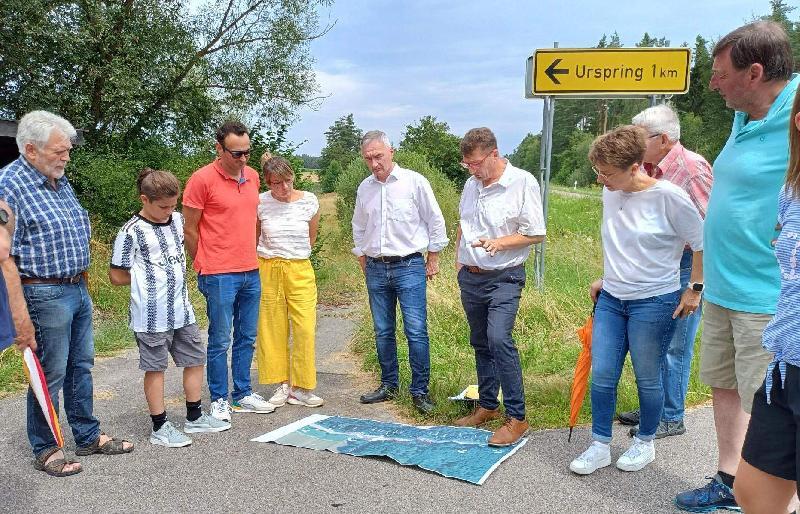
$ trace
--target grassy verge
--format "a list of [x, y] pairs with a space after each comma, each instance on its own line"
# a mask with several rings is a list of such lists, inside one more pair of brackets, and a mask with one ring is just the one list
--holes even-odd
[[[601, 274], [602, 262], [599, 228], [601, 204], [593, 198], [569, 198], [553, 195], [550, 200], [545, 287], [542, 293], [535, 288], [532, 262], [528, 267], [528, 284], [523, 293], [514, 334], [520, 353], [525, 385], [529, 422], [536, 428], [564, 427], [568, 424], [570, 387], [575, 362], [581, 347], [574, 331], [584, 323], [591, 310], [588, 289], [589, 283]], [[431, 393], [438, 406], [433, 422], [447, 422], [467, 411], [467, 406], [446, 399], [461, 391], [466, 385], [476, 383], [474, 356], [469, 340], [468, 328], [460, 301], [460, 294], [456, 280], [452, 249], [442, 254], [442, 273], [428, 286], [429, 332], [431, 343]], [[354, 348], [364, 356], [365, 369], [378, 372], [370, 320], [367, 313], [355, 337]], [[634, 409], [638, 403], [632, 370], [628, 361], [619, 388], [619, 410]], [[411, 378], [407, 358], [407, 347], [402, 331], [398, 330], [402, 384], [406, 386]], [[695, 360], [688, 402], [695, 403], [706, 401], [708, 390], [696, 380]], [[591, 413], [587, 394], [580, 422], [590, 422]], [[415, 415], [409, 399], [407, 395], [401, 399], [411, 416]]]

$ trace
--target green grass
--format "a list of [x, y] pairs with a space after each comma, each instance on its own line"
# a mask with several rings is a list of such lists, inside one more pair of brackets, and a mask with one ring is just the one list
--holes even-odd
[[[532, 259], [528, 263], [528, 284], [523, 293], [514, 333], [519, 350], [524, 379], [529, 423], [536, 428], [562, 427], [568, 425], [570, 388], [574, 366], [580, 347], [575, 331], [584, 323], [592, 308], [587, 286], [602, 273], [602, 257], [599, 233], [600, 203], [594, 198], [568, 198], [552, 194], [550, 201], [545, 285], [543, 293], [535, 288]], [[466, 385], [476, 383], [474, 356], [469, 340], [469, 331], [460, 300], [451, 248], [442, 254], [442, 272], [428, 287], [428, 321], [431, 344], [431, 376], [430, 391], [438, 406], [432, 422], [447, 423], [466, 412], [467, 406], [446, 399], [461, 391]], [[354, 338], [354, 349], [363, 356], [365, 369], [379, 374], [369, 313], [365, 308], [363, 320]], [[618, 410], [634, 409], [638, 404], [634, 377], [628, 360], [620, 383]], [[690, 403], [704, 402], [708, 397], [708, 390], [696, 379], [697, 363], [695, 359], [688, 399]], [[402, 330], [398, 329], [402, 389], [410, 382], [410, 374], [407, 358], [407, 346]], [[409, 416], [422, 420], [416, 415], [407, 394], [400, 399]], [[591, 421], [588, 393], [579, 422], [584, 423]]]

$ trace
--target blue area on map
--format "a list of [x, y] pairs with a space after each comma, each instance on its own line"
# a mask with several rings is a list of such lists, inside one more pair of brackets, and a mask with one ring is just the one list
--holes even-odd
[[405, 465], [415, 465], [451, 477], [474, 483], [480, 483], [488, 471], [507, 455], [514, 451], [515, 447], [491, 447], [487, 445], [488, 431], [478, 429], [440, 426], [432, 427], [418, 427], [395, 423], [333, 416], [303, 427], [275, 442], [317, 449], [323, 449], [356, 456], [385, 456]]

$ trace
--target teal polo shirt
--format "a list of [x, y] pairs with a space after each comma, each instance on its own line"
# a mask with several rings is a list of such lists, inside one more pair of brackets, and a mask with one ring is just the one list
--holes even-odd
[[765, 118], [750, 122], [746, 113], [736, 111], [730, 136], [713, 165], [713, 184], [704, 225], [704, 273], [706, 288], [704, 294], [706, 300], [723, 307], [742, 312], [774, 314], [780, 286], [780, 272], [771, 242], [776, 236], [776, 230], [779, 192], [784, 183], [789, 154], [789, 121], [796, 90], [800, 81], [799, 74], [795, 74], [773, 103]]

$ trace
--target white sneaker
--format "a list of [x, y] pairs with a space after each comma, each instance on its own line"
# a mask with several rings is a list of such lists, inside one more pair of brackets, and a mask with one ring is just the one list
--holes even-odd
[[186, 420], [183, 427], [184, 432], [189, 433], [207, 433], [220, 432], [228, 430], [231, 428], [231, 424], [228, 422], [220, 420], [206, 413], [201, 413], [201, 417], [194, 421]]
[[229, 422], [231, 421], [231, 409], [230, 405], [227, 400], [223, 398], [220, 398], [211, 403], [210, 412], [213, 417], [219, 420]]
[[286, 383], [282, 383], [276, 388], [275, 392], [268, 402], [276, 407], [283, 406], [286, 402], [289, 396], [289, 385]]
[[172, 448], [179, 447], [184, 447], [192, 444], [192, 440], [177, 429], [171, 422], [166, 421], [158, 431], [152, 431], [150, 437], [150, 444], [159, 445]]
[[608, 444], [597, 441], [593, 441], [589, 448], [571, 462], [570, 466], [570, 470], [581, 475], [587, 475], [592, 473], [598, 469], [609, 466], [611, 462], [610, 447]]
[[617, 460], [616, 465], [620, 470], [631, 472], [638, 471], [642, 469], [654, 460], [655, 456], [655, 450], [653, 441], [643, 441], [634, 436], [632, 444], [626, 452]]
[[297, 388], [292, 388], [289, 394], [287, 401], [289, 404], [306, 406], [307, 407], [319, 407], [324, 404], [324, 400], [311, 392], [312, 391], [307, 391]]
[[270, 413], [274, 411], [276, 407], [265, 400], [262, 396], [257, 393], [252, 393], [249, 395], [244, 397], [237, 401], [233, 401], [231, 407], [234, 412], [245, 413], [249, 412], [254, 413]]

